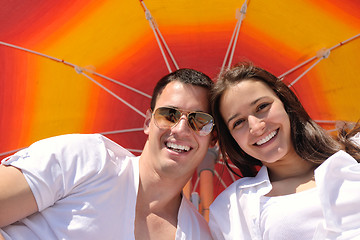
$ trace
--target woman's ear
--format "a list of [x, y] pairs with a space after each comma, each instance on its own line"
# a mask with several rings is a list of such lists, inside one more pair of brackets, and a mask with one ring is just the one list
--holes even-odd
[[146, 115], [144, 123], [144, 132], [147, 136], [149, 134], [150, 122], [151, 122], [152, 112], [149, 108], [146, 112]]

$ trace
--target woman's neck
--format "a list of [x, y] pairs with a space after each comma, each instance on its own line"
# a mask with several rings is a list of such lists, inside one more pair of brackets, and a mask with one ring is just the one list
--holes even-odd
[[312, 162], [302, 159], [297, 154], [296, 156], [292, 156], [292, 158], [291, 159], [287, 158], [288, 159], [279, 160], [274, 163], [266, 164], [267, 163], [263, 164], [268, 167], [269, 178], [271, 182], [276, 181], [280, 181], [289, 178], [309, 178], [309, 176], [313, 177], [315, 168], [319, 165]]
[[279, 163], [267, 166], [268, 170], [269, 178], [272, 184], [272, 190], [266, 196], [278, 196], [291, 194], [296, 193], [310, 189], [316, 187], [314, 176], [314, 170], [316, 169], [317, 165], [312, 162], [302, 159], [289, 162]]

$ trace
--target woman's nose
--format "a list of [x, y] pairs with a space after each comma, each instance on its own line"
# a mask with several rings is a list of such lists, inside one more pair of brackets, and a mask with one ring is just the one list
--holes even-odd
[[254, 135], [259, 135], [263, 134], [263, 132], [265, 128], [265, 122], [260, 118], [255, 117], [257, 116], [250, 116], [248, 117], [249, 129], [250, 133]]

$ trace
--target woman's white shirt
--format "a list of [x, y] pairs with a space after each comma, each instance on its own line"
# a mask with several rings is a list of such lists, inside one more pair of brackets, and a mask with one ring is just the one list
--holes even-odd
[[[320, 204], [321, 219], [318, 219], [318, 214], [307, 213], [298, 211], [299, 217], [310, 221], [317, 222], [313, 229], [303, 228], [303, 232], [298, 231], [297, 235], [313, 233], [312, 239], [320, 240], [325, 239], [360, 239], [360, 165], [357, 161], [344, 151], [339, 151], [330, 157], [321, 165], [315, 170], [316, 192], [309, 201], [313, 200], [315, 209], [316, 205]], [[270, 192], [272, 188], [268, 175], [267, 169], [264, 165], [260, 170], [256, 177], [251, 178], [247, 177], [236, 181], [220, 194], [210, 207], [210, 219], [209, 223], [214, 239], [240, 239], [249, 240], [266, 239], [261, 226], [261, 200], [263, 196]], [[293, 227], [296, 220], [289, 222], [283, 220], [282, 231], [286, 231], [285, 228]], [[289, 214], [296, 216], [296, 205], [294, 204], [294, 209], [288, 208]], [[354, 139], [358, 142], [359, 134]], [[273, 237], [268, 239], [281, 239]]]
[[263, 240], [275, 239], [280, 240], [297, 240], [312, 239], [315, 231], [315, 227], [321, 221], [323, 217], [320, 200], [318, 196], [317, 188], [313, 188], [299, 193], [286, 195], [282, 196], [272, 197], [261, 196], [260, 201], [260, 228]]

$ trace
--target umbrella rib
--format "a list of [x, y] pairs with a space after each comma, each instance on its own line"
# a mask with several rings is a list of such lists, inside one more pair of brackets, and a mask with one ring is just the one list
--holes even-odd
[[[80, 67], [76, 65], [69, 62], [64, 61], [64, 60], [53, 57], [39, 52], [22, 47], [4, 42], [0, 41], [0, 45], [2, 45], [6, 46], [20, 50], [37, 55], [43, 57], [47, 58], [56, 62], [66, 64], [64, 65], [70, 66], [74, 68], [78, 67], [79, 69]], [[113, 82], [126, 88], [139, 94], [144, 96], [148, 98], [151, 98], [151, 96], [143, 92], [125, 84], [120, 82], [101, 74], [86, 68], [81, 68], [82, 70], [103, 78]]]
[[355, 40], [355, 39], [360, 37], [360, 33], [346, 40], [341, 42], [334, 46], [328, 49], [330, 50], [330, 51], [346, 44], [351, 41]]
[[220, 182], [223, 186], [225, 188], [227, 188], [227, 186], [223, 180], [222, 179], [218, 172], [215, 170], [214, 169], [214, 173], [217, 177]]
[[200, 178], [199, 176], [196, 180], [196, 181], [193, 188], [192, 192], [196, 192], [196, 188], [198, 187], [200, 179]]
[[316, 56], [313, 57], [305, 61], [291, 69], [277, 77], [280, 79], [284, 78], [284, 77], [300, 68], [307, 64], [317, 58], [316, 57]]
[[319, 60], [307, 70], [302, 74], [288, 86], [292, 86], [294, 84], [302, 77], [311, 69], [318, 63], [323, 59], [328, 57], [331, 51], [352, 41], [360, 37], [360, 34], [358, 34], [337, 44], [333, 46], [328, 49], [322, 51], [323, 54], [321, 56], [317, 56], [318, 54], [316, 56], [312, 57], [284, 73], [279, 76], [278, 78], [281, 79], [288, 75], [289, 74], [297, 70], [310, 62], [311, 62], [317, 58], [319, 58]]
[[127, 148], [125, 149], [131, 152], [143, 153], [142, 152], [142, 150], [138, 149], [133, 149]]
[[161, 33], [155, 20], [148, 9], [143, 1], [144, 0], [140, 0], [141, 5], [145, 13], [145, 16], [148, 21], [151, 28], [152, 29], [159, 47], [164, 60], [170, 74], [172, 71], [170, 65], [165, 53], [162, 45], [164, 45], [165, 49], [166, 49], [167, 53], [172, 61], [173, 64], [178, 71], [179, 67], [168, 46], [164, 38]]
[[133, 110], [140, 115], [145, 118], [146, 116], [146, 115], [129, 103], [120, 97], [104, 86], [100, 83], [95, 80], [85, 73], [81, 71], [82, 72], [78, 72], [78, 69], [77, 72], [85, 76], [90, 80], [100, 87], [101, 88], [120, 101]]
[[233, 46], [231, 52], [229, 59], [229, 60], [228, 64], [227, 69], [230, 69], [232, 62], [232, 58], [233, 60], [234, 53], [236, 46], [237, 40], [239, 35], [241, 24], [242, 23], [238, 24], [238, 28], [236, 33]]
[[238, 16], [238, 20], [235, 26], [229, 45], [226, 52], [222, 67], [220, 73], [224, 70], [230, 51], [231, 49], [231, 52], [228, 63], [227, 68], [228, 69], [231, 67], [232, 61], [234, 54], [236, 46], [238, 39], [239, 34], [242, 22], [245, 17], [247, 9], [247, 0], [245, 0], [245, 1], [242, 6], [240, 12], [237, 12], [236, 16]]
[[134, 129], [129, 129], [117, 130], [105, 132], [99, 133], [103, 135], [108, 135], [122, 133], [133, 132], [142, 131], [145, 129], [143, 128], [132, 128]]
[[308, 72], [320, 62], [323, 58], [318, 59], [313, 65], [312, 65], [301, 74], [292, 82], [287, 86], [290, 87], [291, 87], [298, 81]]
[[[17, 149], [1, 153], [0, 152], [0, 157], [12, 154], [17, 152], [25, 148], [20, 148], [18, 149]], [[140, 153], [143, 151], [139, 149], [133, 149], [127, 148], [125, 149], [131, 152], [136, 152]]]
[[[134, 129], [129, 129], [117, 130], [105, 132], [101, 132], [98, 134], [106, 135], [122, 133], [135, 132], [139, 131], [143, 131], [145, 129], [141, 128], [132, 128]], [[0, 157], [3, 156], [11, 154], [19, 151], [25, 148], [18, 148], [20, 149], [16, 149], [9, 151], [0, 153]], [[132, 152], [142, 152], [142, 150], [132, 149], [125, 148], [128, 150]]]
[[238, 28], [236, 33], [234, 42], [231, 54], [230, 55], [228, 66], [227, 68], [230, 69], [236, 46], [238, 39], [239, 34], [242, 22], [245, 17], [246, 12], [247, 8], [247, 4], [246, 0], [245, 1], [242, 6], [240, 11], [240, 15], [238, 21]]
[[335, 123], [338, 121], [332, 120], [314, 120], [315, 122], [320, 123]]
[[176, 69], [177, 69], [178, 71], [179, 67], [168, 46], [160, 31], [158, 27], [156, 29], [162, 41], [162, 42], [164, 45], [170, 57], [173, 62], [173, 65], [174, 63]]
[[156, 30], [154, 26], [153, 27], [153, 23], [150, 23], [151, 28], [153, 31], [157, 42], [159, 47], [164, 60], [170, 74], [172, 71], [172, 70], [169, 63], [167, 59], [163, 48], [160, 42], [159, 37], [156, 32]]
[[230, 174], [230, 178], [231, 177], [233, 181], [237, 181], [236, 180], [233, 173], [231, 172], [229, 168], [226, 168], [229, 174]]
[[[230, 163], [227, 164], [232, 168], [238, 168], [236, 166]], [[216, 163], [222, 164], [220, 165], [225, 165], [226, 166], [225, 162], [223, 161], [219, 161]]]
[[220, 71], [221, 73], [224, 69], [228, 58], [228, 56], [230, 52], [230, 50], [232, 47], [235, 35], [238, 28], [239, 21], [237, 21], [236, 25], [233, 31], [232, 37], [231, 37], [229, 45], [226, 52], [222, 67], [221, 66], [221, 71]]
[[[129, 89], [130, 90], [131, 90], [150, 99], [151, 99], [151, 95], [145, 93], [137, 89], [120, 82], [106, 76], [96, 72], [93, 72], [91, 73], [97, 76], [101, 77], [110, 81], [117, 84]], [[85, 70], [88, 72], [88, 71], [86, 68]]]
[[[98, 82], [92, 78], [88, 75], [84, 73], [84, 71], [88, 71], [90, 73], [95, 73], [71, 63], [51, 56], [38, 52], [28, 49], [11, 44], [3, 42], [0, 41], [0, 44], [10, 47], [28, 52], [37, 55], [53, 60], [57, 62], [61, 62], [66, 65], [73, 67], [77, 73], [82, 74], [107, 92], [126, 105], [145, 118], [147, 116], [146, 115], [136, 108], [126, 101]], [[129, 88], [128, 89], [132, 90], [135, 88]], [[97, 76], [101, 76], [100, 74], [96, 74]]]
[[12, 154], [13, 153], [17, 152], [25, 148], [20, 148], [18, 149], [17, 149], [5, 152], [1, 153], [0, 152], [0, 157]]

